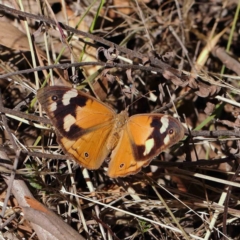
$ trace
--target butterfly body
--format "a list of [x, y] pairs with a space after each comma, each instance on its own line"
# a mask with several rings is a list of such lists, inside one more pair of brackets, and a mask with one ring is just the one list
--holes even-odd
[[110, 155], [110, 161], [108, 171], [109, 177], [123, 177], [128, 175], [137, 173], [143, 166], [147, 166], [155, 156], [176, 143], [182, 139], [184, 135], [184, 129], [180, 122], [170, 116], [162, 114], [139, 114], [129, 117], [126, 109], [117, 115], [113, 109], [91, 96], [81, 91], [67, 87], [59, 86], [47, 87], [38, 91], [37, 97], [56, 129], [58, 142], [62, 145], [64, 151], [68, 154], [81, 165], [89, 169], [98, 169], [106, 158]]
[[116, 115], [114, 121], [112, 128], [112, 132], [110, 134], [107, 142], [107, 146], [109, 150], [113, 150], [116, 146], [119, 141], [121, 133], [123, 130], [124, 125], [125, 125], [128, 118], [128, 113], [126, 111], [122, 111], [121, 113]]

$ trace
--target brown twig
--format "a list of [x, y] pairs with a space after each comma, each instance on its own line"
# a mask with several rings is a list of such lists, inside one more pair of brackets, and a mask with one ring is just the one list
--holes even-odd
[[[231, 199], [231, 194], [233, 186], [227, 186], [227, 191], [226, 195], [227, 194], [224, 206], [223, 217], [223, 234], [226, 235], [227, 235], [227, 227], [226, 227], [228, 211], [229, 203], [230, 197]], [[233, 182], [235, 182], [239, 175], [240, 170], [240, 166], [238, 163], [238, 166], [236, 170], [234, 175], [232, 176], [230, 181]]]
[[219, 59], [228, 69], [230, 69], [236, 73], [237, 73], [238, 76], [240, 76], [240, 63], [228, 54], [224, 49], [218, 46], [212, 50], [213, 55]]
[[127, 64], [115, 63], [95, 62], [82, 62], [80, 63], [68, 63], [58, 64], [54, 64], [47, 66], [38, 67], [29, 69], [23, 70], [18, 71], [0, 75], [0, 79], [4, 79], [8, 77], [15, 76], [13, 75], [28, 74], [32, 72], [39, 71], [41, 71], [55, 68], [66, 69], [67, 69], [71, 67], [90, 66], [104, 66], [107, 68], [111, 68], [116, 67], [126, 69], [134, 69], [138, 70], [151, 71], [160, 73], [164, 72], [160, 69], [155, 67], [150, 67], [137, 65]]
[[[4, 200], [4, 202], [0, 216], [2, 217], [4, 216], [7, 205], [7, 203], [11, 194], [11, 191], [13, 183], [15, 176], [15, 172], [17, 168], [19, 157], [21, 152], [16, 143], [13, 137], [10, 129], [8, 125], [6, 116], [3, 114], [2, 113], [2, 118], [3, 124], [8, 135], [11, 143], [16, 152], [16, 155], [13, 164], [13, 166], [9, 180], [8, 188], [7, 191], [6, 196]], [[0, 109], [3, 108], [1, 90], [0, 92]]]
[[[143, 60], [144, 59], [149, 58], [148, 56], [135, 51], [133, 51], [124, 47], [122, 47], [118, 45], [113, 44], [112, 42], [108, 41], [101, 37], [85, 32], [78, 30], [62, 23], [61, 22], [61, 27], [67, 31], [69, 31], [77, 35], [80, 35], [84, 37], [89, 38], [95, 41], [103, 44], [109, 47], [113, 47], [114, 46], [118, 51], [126, 54], [132, 58], [136, 57]], [[31, 14], [31, 13], [24, 12], [11, 8], [5, 6], [1, 4], [0, 5], [0, 11], [21, 17], [25, 18], [29, 18], [41, 21], [50, 25], [52, 25], [56, 27], [56, 23], [54, 20], [46, 18], [45, 16]], [[150, 58], [151, 65], [156, 66], [161, 69], [170, 71], [175, 75], [178, 77], [182, 76], [181, 72], [173, 68], [168, 64], [156, 58]]]
[[20, 118], [27, 119], [31, 121], [34, 121], [46, 124], [51, 124], [51, 121], [49, 119], [42, 117], [31, 114], [24, 113], [22, 112], [7, 108], [0, 106], [0, 113], [9, 114], [20, 117]]

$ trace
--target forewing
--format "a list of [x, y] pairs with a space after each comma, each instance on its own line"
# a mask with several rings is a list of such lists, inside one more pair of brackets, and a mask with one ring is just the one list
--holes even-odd
[[129, 136], [131, 140], [131, 145], [134, 152], [135, 159], [138, 161], [151, 159], [156, 156], [161, 152], [169, 148], [173, 145], [180, 141], [184, 136], [184, 128], [182, 124], [176, 119], [170, 116], [161, 114], [138, 114], [140, 115], [135, 115], [130, 118], [127, 124]]
[[46, 112], [55, 127], [61, 135], [69, 139], [75, 139], [100, 127], [103, 125], [111, 124], [114, 119], [115, 115], [114, 111], [109, 107], [87, 94], [72, 88], [60, 86], [54, 86], [50, 87], [46, 87], [38, 91], [37, 97], [43, 108]]

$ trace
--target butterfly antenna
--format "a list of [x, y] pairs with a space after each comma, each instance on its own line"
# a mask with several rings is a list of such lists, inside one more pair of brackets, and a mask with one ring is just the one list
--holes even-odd
[[[125, 110], [126, 108], [127, 110], [131, 107], [138, 101], [142, 98], [146, 98], [146, 94], [147, 95], [156, 91], [152, 90], [154, 91], [150, 91], [143, 95], [141, 94], [140, 98], [139, 96], [134, 102], [133, 99], [133, 98], [136, 92], [137, 94], [138, 92], [136, 88], [132, 79], [131, 80], [132, 83], [130, 87], [129, 87], [122, 82], [119, 78], [116, 78], [117, 81], [122, 92], [124, 96], [130, 95], [130, 97], [129, 97], [131, 102], [132, 103], [128, 105], [127, 106], [126, 101], [124, 97]], [[126, 85], [127, 89], [123, 88], [124, 87], [125, 87]], [[130, 78], [129, 75], [128, 78]]]
[[174, 102], [172, 98], [172, 96], [169, 90], [168, 86], [167, 85], [167, 90], [171, 100], [172, 104], [172, 106], [173, 106], [175, 111], [177, 114], [179, 120], [180, 122], [180, 118], [178, 113]]
[[127, 106], [128, 108], [134, 104], [138, 101], [143, 98], [147, 98], [148, 93], [150, 96], [150, 92], [151, 93], [155, 92], [155, 90], [152, 91], [149, 91], [143, 95], [141, 93], [141, 96], [140, 96], [134, 101], [129, 105]]
[[[122, 85], [124, 85], [123, 81], [116, 76], [116, 80], [121, 90], [121, 93], [123, 93], [123, 89]], [[126, 110], [126, 102], [124, 97], [123, 101], [124, 99], [123, 103], [124, 101], [124, 107]]]

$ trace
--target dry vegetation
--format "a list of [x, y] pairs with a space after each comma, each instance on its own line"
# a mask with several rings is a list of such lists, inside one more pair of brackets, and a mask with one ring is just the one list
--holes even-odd
[[[183, 239], [240, 239], [239, 185], [240, 110], [239, 106], [240, 40], [239, 1], [201, 1], [115, 0], [103, 2], [90, 0], [80, 1], [25, 1], [1, 1], [0, 10], [0, 64], [1, 69], [0, 82], [1, 93], [0, 100], [0, 148], [1, 190], [0, 194], [1, 214], [0, 222], [2, 239]], [[131, 103], [130, 114], [160, 112], [179, 117], [186, 128], [186, 137], [179, 143], [153, 160], [150, 165], [137, 174], [122, 178], [112, 179], [107, 176], [104, 166], [95, 171], [87, 171], [65, 156], [56, 141], [53, 128], [43, 129], [50, 122], [39, 107], [36, 97], [36, 90], [46, 84], [54, 84], [74, 85], [87, 90], [119, 112]]]

